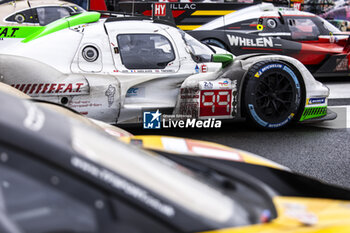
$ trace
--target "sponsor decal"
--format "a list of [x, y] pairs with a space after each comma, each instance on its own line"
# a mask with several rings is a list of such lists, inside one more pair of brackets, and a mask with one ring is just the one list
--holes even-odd
[[116, 88], [110, 84], [108, 87], [108, 88], [105, 93], [106, 97], [107, 95], [108, 101], [108, 106], [111, 107], [114, 102], [114, 97], [116, 90]]
[[180, 98], [182, 99], [186, 99], [199, 98], [199, 92], [193, 89], [189, 88], [183, 88], [180, 90], [181, 96]]
[[11, 86], [25, 93], [30, 95], [33, 94], [55, 94], [57, 95], [58, 93], [71, 94], [81, 93], [83, 88], [88, 86], [84, 83], [32, 83], [28, 84], [11, 84]]
[[198, 73], [199, 73], [199, 68], [197, 64], [195, 67], [195, 72]]
[[199, 82], [199, 86], [200, 90], [204, 90], [221, 89], [230, 89], [232, 81], [228, 79], [219, 79], [221, 80], [209, 81], [203, 81]]
[[15, 34], [17, 30], [18, 32], [19, 28], [10, 28], [4, 27], [6, 28], [0, 28], [0, 36], [1, 38], [8, 37], [15, 37]]
[[121, 70], [118, 72], [125, 73], [173, 73], [177, 71], [169, 69], [161, 70], [156, 69], [158, 70], [156, 70], [149, 69], [145, 70]]
[[310, 98], [308, 102], [309, 105], [316, 104], [321, 104], [325, 103], [326, 98]]
[[114, 188], [120, 191], [126, 195], [137, 200], [147, 206], [170, 218], [171, 217], [175, 216], [175, 211], [173, 207], [163, 202], [155, 197], [147, 191], [123, 178], [120, 176], [103, 168], [99, 168], [93, 164], [78, 157], [72, 157], [70, 161], [71, 165], [76, 168], [100, 180]]
[[223, 87], [228, 87], [229, 86], [229, 82], [226, 80], [222, 82], [218, 82], [219, 85]]
[[127, 92], [127, 97], [134, 96], [136, 96], [139, 88], [130, 88]]
[[77, 101], [72, 100], [69, 104], [68, 106], [71, 108], [79, 108], [96, 107], [100, 107], [103, 105], [99, 103], [93, 103], [88, 100], [83, 100], [85, 101], [81, 100]]
[[299, 2], [294, 2], [293, 4], [293, 8], [299, 10], [301, 10], [301, 3]]
[[275, 68], [283, 69], [284, 65], [280, 64], [270, 64], [266, 66], [265, 66], [258, 71], [255, 75], [255, 77], [259, 78], [264, 72], [270, 69]]
[[198, 102], [199, 96], [197, 95], [193, 96], [191, 96], [193, 97], [185, 100], [182, 99], [180, 104], [179, 113], [187, 116], [191, 116], [193, 118], [197, 118], [198, 116], [199, 103]]
[[348, 58], [346, 58], [340, 59], [342, 58], [338, 59], [340, 58], [336, 59], [336, 64], [337, 64], [334, 70], [335, 71], [348, 71], [348, 62], [349, 64]]
[[191, 118], [191, 115], [184, 115], [180, 114], [172, 115], [163, 115], [158, 110], [155, 112], [144, 112], [143, 117], [143, 129], [150, 129], [173, 128], [220, 128], [222, 122], [214, 118], [210, 118], [205, 120], [200, 120], [195, 118]]
[[164, 149], [178, 153], [190, 153], [193, 155], [197, 155], [205, 157], [218, 158], [227, 160], [238, 161], [244, 161], [240, 154], [232, 149], [225, 148], [204, 142], [194, 140], [179, 138], [166, 137], [162, 137], [161, 139]]
[[208, 70], [208, 69], [207, 65], [203, 65], [205, 64], [201, 65], [201, 71], [202, 73], [206, 73]]
[[275, 128], [280, 127], [286, 124], [293, 119], [293, 118], [295, 114], [293, 113], [291, 113], [288, 117], [288, 118], [283, 121], [279, 123], [277, 123], [271, 124], [264, 121], [258, 116], [255, 110], [253, 105], [251, 104], [249, 104], [248, 107], [254, 119], [261, 125], [268, 128]]
[[199, 92], [198, 88], [182, 88], [180, 92], [181, 93], [180, 98], [181, 99], [180, 102], [179, 110], [177, 112], [180, 114], [186, 115], [192, 117], [192, 118], [196, 118], [198, 117], [199, 99]]
[[204, 81], [203, 87], [205, 87], [202, 89], [212, 89], [213, 87], [213, 83], [208, 81]]
[[264, 37], [260, 38], [253, 39], [249, 38], [245, 38], [238, 36], [231, 35], [227, 34], [228, 39], [231, 46], [237, 46], [256, 47], [274, 47], [273, 39], [269, 37], [267, 38]]
[[146, 129], [160, 129], [161, 127], [161, 114], [158, 109], [156, 112], [144, 112], [143, 115], [143, 128]]
[[232, 109], [231, 114], [234, 118], [235, 117], [238, 111], [238, 97], [237, 80], [232, 80], [232, 85], [231, 83], [232, 91]]
[[0, 27], [0, 38], [24, 38], [38, 31], [38, 30], [44, 28], [40, 26], [24, 26], [22, 27]]
[[196, 4], [189, 4], [173, 3], [174, 4], [170, 4], [170, 9], [173, 10], [195, 10], [196, 8]]
[[138, 87], [136, 88], [131, 88], [127, 91], [126, 96], [127, 97], [144, 97], [145, 95], [145, 88], [143, 87]]
[[288, 203], [284, 205], [286, 210], [285, 214], [290, 218], [296, 219], [302, 223], [306, 225], [314, 225], [318, 222], [318, 218], [317, 217], [314, 213], [307, 211], [307, 210], [306, 206], [298, 203]]
[[155, 3], [154, 6], [154, 16], [166, 16], [166, 4], [164, 3]]

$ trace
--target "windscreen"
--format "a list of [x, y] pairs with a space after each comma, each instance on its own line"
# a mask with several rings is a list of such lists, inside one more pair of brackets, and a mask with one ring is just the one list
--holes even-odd
[[215, 53], [206, 45], [200, 42], [199, 41], [183, 31], [179, 29], [179, 31], [187, 47], [190, 51], [191, 54], [193, 58], [196, 62], [210, 62], [211, 60], [211, 55]]
[[340, 33], [341, 31], [333, 25], [324, 19], [322, 18], [319, 19], [321, 20], [323, 24], [326, 29], [333, 33]]

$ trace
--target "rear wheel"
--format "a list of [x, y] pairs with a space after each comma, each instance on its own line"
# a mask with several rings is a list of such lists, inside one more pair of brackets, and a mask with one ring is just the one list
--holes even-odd
[[296, 69], [281, 61], [263, 61], [253, 65], [248, 72], [245, 80], [244, 93], [244, 108], [249, 120], [261, 128], [276, 129], [285, 127], [294, 121], [297, 121], [300, 117], [305, 99], [305, 94], [303, 81], [300, 74]]

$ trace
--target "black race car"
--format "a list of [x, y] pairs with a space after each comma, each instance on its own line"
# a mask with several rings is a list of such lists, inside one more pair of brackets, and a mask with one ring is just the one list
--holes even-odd
[[[243, 225], [242, 232], [249, 224], [254, 232], [267, 232], [272, 229], [282, 232], [289, 232], [291, 227], [303, 230], [306, 224], [311, 233], [321, 229], [349, 231], [350, 203], [350, 194], [348, 190], [327, 185], [315, 180], [293, 173], [288, 170], [218, 159], [158, 152], [158, 156], [117, 140], [101, 130], [92, 127], [76, 119], [51, 111], [32, 101], [20, 99], [0, 92], [0, 188], [0, 231], [8, 233], [28, 232], [33, 233], [42, 233], [65, 232], [69, 233], [162, 232], [219, 232], [218, 229], [227, 228], [224, 232], [238, 232]], [[322, 209], [314, 209], [319, 203]]]
[[350, 76], [350, 64], [349, 55], [350, 49], [348, 37], [350, 35], [340, 31], [325, 20], [313, 14], [288, 8], [274, 7], [272, 4], [264, 3], [259, 5], [249, 7], [212, 21], [188, 33], [194, 37], [205, 43], [215, 45], [226, 49], [236, 55], [256, 53], [273, 53], [291, 56], [302, 62], [311, 72], [316, 77]]

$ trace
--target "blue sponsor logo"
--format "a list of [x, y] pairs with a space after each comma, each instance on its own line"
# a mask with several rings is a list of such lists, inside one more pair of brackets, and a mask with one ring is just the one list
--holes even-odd
[[207, 89], [212, 89], [213, 88], [213, 84], [214, 83], [210, 82], [205, 81], [204, 84], [204, 88]]
[[161, 114], [158, 109], [156, 112], [144, 112], [143, 115], [143, 128], [146, 129], [160, 129], [161, 127]]
[[126, 94], [126, 97], [144, 97], [145, 95], [145, 88], [143, 87], [132, 87], [134, 88], [129, 88]]
[[197, 73], [199, 73], [199, 68], [197, 64], [195, 67], [196, 74]]
[[130, 88], [127, 92], [126, 96], [129, 97], [133, 96], [137, 96], [138, 94], [138, 92], [139, 88]]
[[325, 103], [325, 98], [310, 98], [309, 100], [309, 104], [321, 104]]

